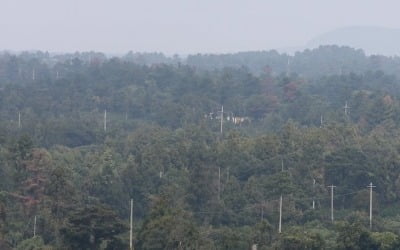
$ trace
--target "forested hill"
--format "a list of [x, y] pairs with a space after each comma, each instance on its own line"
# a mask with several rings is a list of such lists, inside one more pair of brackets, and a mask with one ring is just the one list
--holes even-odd
[[[0, 249], [114, 249], [129, 249], [130, 200], [133, 199], [133, 242], [136, 249], [250, 249], [254, 243], [261, 249], [399, 249], [400, 245], [400, 125], [400, 76], [399, 59], [380, 56], [365, 56], [362, 51], [332, 46], [299, 53], [292, 57], [274, 52], [255, 52], [230, 55], [193, 55], [184, 59], [156, 54], [128, 54], [122, 57], [109, 58], [98, 52], [56, 55], [40, 52], [15, 55], [3, 53], [0, 58]], [[369, 230], [370, 182], [374, 185], [372, 223]], [[334, 222], [331, 221], [331, 194], [330, 185], [334, 185]], [[279, 204], [282, 199], [282, 232], [279, 234]]]
[[318, 36], [313, 39], [306, 44], [307, 48], [314, 48], [322, 44], [337, 44], [346, 45], [357, 48], [361, 48], [367, 52], [367, 54], [397, 55], [400, 53], [398, 45], [400, 42], [400, 30], [380, 27], [362, 26], [351, 26], [337, 29]]
[[[269, 73], [275, 76], [285, 73], [294, 74], [309, 78], [331, 75], [355, 73], [360, 74], [370, 71], [383, 71], [388, 74], [394, 74], [399, 76], [400, 64], [400, 58], [397, 56], [391, 57], [379, 55], [380, 54], [367, 56], [362, 50], [343, 46], [329, 45], [325, 45], [314, 49], [307, 49], [303, 51], [299, 51], [292, 55], [278, 52], [274, 50], [266, 51], [254, 51], [225, 54], [195, 54], [184, 56], [175, 55], [171, 56], [167, 56], [161, 53], [136, 53], [130, 52], [122, 56], [118, 57], [121, 61], [150, 66], [150, 65], [167, 64], [176, 65], [181, 64], [190, 66], [200, 70], [212, 71], [216, 69], [220, 70], [226, 68], [237, 68], [245, 67], [252, 73], [258, 75]], [[108, 60], [109, 56], [98, 52], [88, 52], [68, 54], [53, 54], [41, 51], [34, 53], [23, 52], [19, 54], [18, 59], [24, 61], [25, 66], [32, 68], [34, 61], [44, 63], [52, 67], [58, 64], [72, 61], [77, 58], [82, 62], [91, 64], [102, 63]], [[3, 53], [2, 60], [2, 65], [7, 64], [7, 59], [10, 55]], [[17, 69], [13, 69], [14, 75]]]
[[252, 72], [256, 74], [260, 74], [266, 71], [274, 74], [287, 73], [285, 72], [295, 73], [307, 77], [319, 77], [324, 75], [347, 74], [351, 72], [358, 73], [363, 73], [366, 71], [371, 71], [382, 70], [390, 74], [397, 74], [400, 67], [400, 59], [397, 57], [387, 57], [376, 55], [366, 56], [362, 50], [343, 46], [320, 46], [319, 48], [313, 49], [307, 49], [301, 52], [297, 52], [293, 55], [281, 54], [275, 51], [243, 52], [232, 54], [212, 55], [192, 55], [188, 56], [185, 62], [189, 65], [204, 69], [210, 70], [214, 68], [237, 67], [245, 66]]

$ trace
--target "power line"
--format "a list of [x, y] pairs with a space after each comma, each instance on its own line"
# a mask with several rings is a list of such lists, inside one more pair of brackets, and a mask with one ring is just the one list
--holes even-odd
[[[322, 197], [311, 198], [313, 197], [301, 198], [291, 198], [290, 200], [294, 201], [295, 202], [304, 201], [319, 200], [326, 200], [331, 199], [331, 197], [321, 196]], [[364, 192], [364, 189], [361, 190], [335, 195], [335, 198], [347, 196], [359, 193]], [[218, 214], [226, 212], [224, 211], [200, 211], [196, 212], [192, 212], [195, 214]], [[252, 204], [247, 207], [243, 207], [245, 208], [235, 210], [235, 212], [241, 212], [246, 210], [253, 209], [258, 206], [260, 205], [258, 204]], [[268, 202], [277, 202], [277, 198], [272, 198], [274, 199], [268, 199], [263, 201], [264, 204]], [[280, 196], [279, 199], [280, 201]]]

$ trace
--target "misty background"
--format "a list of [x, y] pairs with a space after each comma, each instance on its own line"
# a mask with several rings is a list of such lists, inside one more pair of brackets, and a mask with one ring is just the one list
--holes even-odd
[[281, 52], [292, 52], [325, 44], [347, 45], [365, 50], [367, 54], [375, 53], [389, 55], [400, 54], [396, 44], [400, 44], [400, 30], [398, 12], [399, 2], [392, 0], [383, 1], [363, 0], [346, 1], [342, 0], [330, 1], [310, 0], [296, 1], [292, 0], [272, 1], [250, 0], [246, 1], [232, 0], [171, 0], [167, 1], [153, 0], [140, 1], [134, 0], [87, 0], [83, 1], [73, 0], [2, 0], [0, 4], [0, 29], [2, 33], [0, 41], [0, 50], [18, 51], [25, 50], [40, 50], [54, 52], [99, 51], [111, 54], [120, 54], [128, 51], [141, 52], [161, 52], [166, 54], [221, 53], [276, 49]]

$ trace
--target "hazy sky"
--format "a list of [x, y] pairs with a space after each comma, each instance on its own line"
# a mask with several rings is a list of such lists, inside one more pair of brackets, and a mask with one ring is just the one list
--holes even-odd
[[68, 52], [93, 50], [111, 53], [124, 53], [128, 51], [160, 51], [168, 54], [179, 53], [183, 54], [201, 52], [231, 52], [247, 50], [258, 50], [296, 46], [301, 46], [317, 35], [343, 26], [367, 25], [400, 28], [400, 0], [238, 0], [67, 0], [0, 0], [0, 50], [24, 50], [37, 49], [55, 52]]

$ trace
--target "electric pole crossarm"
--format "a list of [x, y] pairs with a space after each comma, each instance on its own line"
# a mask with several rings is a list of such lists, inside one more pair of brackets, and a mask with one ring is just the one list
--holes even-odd
[[350, 106], [348, 106], [347, 100], [345, 103], [344, 110], [346, 117], [348, 114], [348, 109], [350, 109]]

